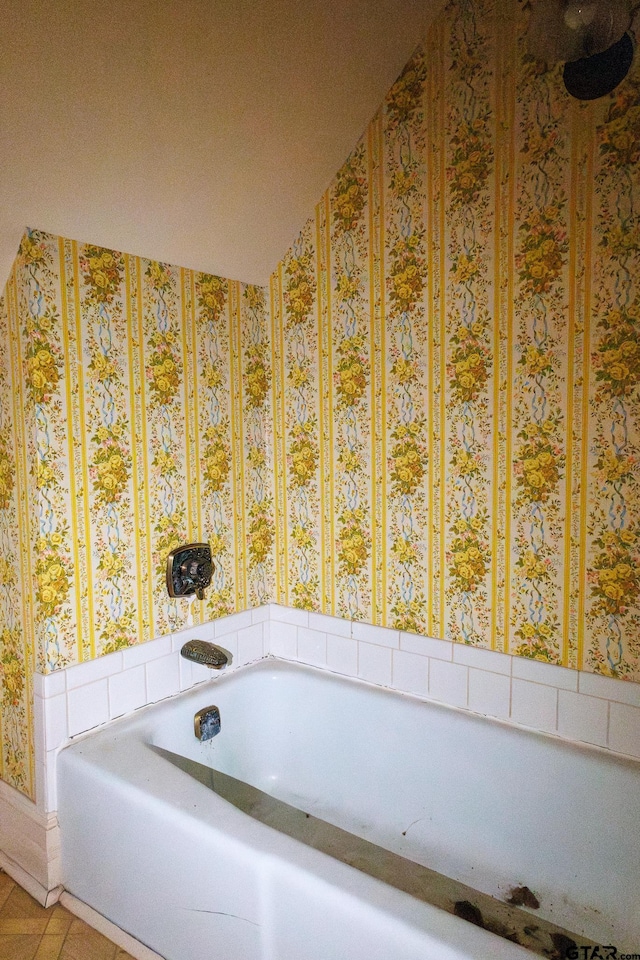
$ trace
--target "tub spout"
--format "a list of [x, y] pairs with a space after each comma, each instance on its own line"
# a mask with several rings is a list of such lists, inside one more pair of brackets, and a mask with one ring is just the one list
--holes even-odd
[[229, 657], [223, 649], [209, 642], [194, 639], [186, 642], [182, 647], [180, 652], [182, 657], [189, 660], [209, 667], [213, 669], [220, 669], [226, 665], [229, 661]]

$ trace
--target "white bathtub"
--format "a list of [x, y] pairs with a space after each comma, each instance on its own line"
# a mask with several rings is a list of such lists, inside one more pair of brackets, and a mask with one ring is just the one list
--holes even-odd
[[[544, 918], [594, 942], [640, 952], [640, 764], [620, 758], [304, 666], [269, 659], [217, 677], [187, 693], [119, 721], [71, 745], [60, 754], [58, 768], [63, 884], [72, 893], [169, 960], [426, 960], [532, 958], [530, 951], [431, 904], [452, 908], [453, 900], [477, 902], [462, 889], [435, 880], [430, 904], [247, 815], [208, 787], [211, 767], [305, 812], [291, 817], [314, 840], [329, 822], [348, 832], [329, 837], [329, 850], [353, 861], [361, 856], [349, 836], [364, 838], [385, 850], [365, 854], [402, 887], [403, 857], [504, 902], [515, 888], [528, 888], [541, 904], [524, 912], [535, 941]], [[203, 744], [193, 736], [193, 714], [214, 702], [220, 708], [222, 733]], [[259, 800], [255, 804], [273, 824], [288, 816]]]

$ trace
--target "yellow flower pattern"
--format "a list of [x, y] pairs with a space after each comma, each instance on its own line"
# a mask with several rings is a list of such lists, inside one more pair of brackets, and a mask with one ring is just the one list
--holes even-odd
[[9, 505], [13, 492], [15, 481], [15, 470], [12, 456], [8, 448], [6, 438], [0, 436], [0, 510], [6, 509]]
[[354, 156], [348, 160], [338, 175], [335, 192], [333, 214], [334, 223], [339, 231], [350, 231], [356, 229], [365, 206], [366, 190], [366, 179], [358, 174], [358, 157]]
[[149, 345], [153, 348], [147, 369], [151, 393], [154, 401], [159, 405], [166, 405], [171, 403], [176, 396], [183, 379], [176, 354], [175, 337], [171, 331], [161, 332], [155, 331], [149, 339]]
[[87, 290], [87, 298], [95, 304], [110, 305], [118, 293], [122, 278], [123, 264], [122, 256], [116, 252], [89, 245], [84, 248], [80, 263], [82, 269]]
[[69, 592], [70, 586], [68, 563], [62, 551], [62, 537], [54, 538], [50, 536], [40, 537], [38, 555], [35, 568], [36, 584], [36, 599], [41, 615], [45, 618], [53, 618], [66, 600]]
[[539, 210], [532, 211], [520, 226], [523, 238], [521, 248], [516, 260], [519, 271], [519, 276], [524, 288], [528, 293], [546, 294], [559, 277], [562, 269], [566, 262], [567, 240], [565, 231], [557, 225], [560, 207], [565, 199], [559, 195], [556, 204]]
[[22, 699], [25, 682], [25, 673], [22, 655], [20, 631], [15, 628], [11, 630], [5, 627], [0, 634], [0, 689], [2, 693], [2, 705], [7, 708], [19, 706]]
[[205, 483], [211, 492], [219, 493], [223, 488], [228, 478], [231, 465], [230, 460], [230, 450], [227, 440], [228, 426], [222, 422], [219, 426], [209, 427], [205, 434], [205, 438], [207, 442], [203, 452], [204, 474]]
[[116, 503], [122, 496], [127, 486], [129, 478], [129, 457], [128, 450], [123, 443], [123, 437], [126, 427], [122, 422], [116, 422], [111, 428], [101, 426], [93, 436], [96, 451], [90, 472], [97, 501], [104, 505]]
[[28, 346], [26, 360], [26, 381], [34, 401], [41, 404], [49, 401], [56, 390], [60, 379], [60, 371], [62, 364], [59, 352], [54, 344], [47, 340], [43, 332], [37, 331]]
[[612, 311], [602, 319], [601, 328], [606, 331], [598, 347], [596, 378], [603, 396], [610, 399], [630, 397], [640, 384], [640, 297], [631, 305], [619, 311]]

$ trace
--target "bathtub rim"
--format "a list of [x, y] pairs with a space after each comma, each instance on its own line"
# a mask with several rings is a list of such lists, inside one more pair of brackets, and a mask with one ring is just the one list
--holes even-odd
[[361, 677], [352, 677], [323, 665], [311, 664], [273, 654], [268, 654], [258, 659], [219, 671], [210, 677], [187, 689], [168, 696], [152, 703], [147, 703], [127, 713], [72, 736], [59, 748], [58, 756], [70, 746], [106, 730], [142, 717], [147, 713], [191, 697], [217, 683], [228, 682], [236, 675], [251, 671], [272, 669], [274, 663], [292, 667], [294, 671], [308, 672], [312, 674], [325, 675], [349, 686], [353, 684], [398, 697], [481, 721], [530, 736], [534, 739], [542, 738], [567, 747], [580, 753], [594, 754], [640, 771], [640, 759], [598, 744], [570, 739], [557, 733], [520, 724], [509, 718], [500, 718], [409, 691], [402, 691], [388, 685], [376, 683]]

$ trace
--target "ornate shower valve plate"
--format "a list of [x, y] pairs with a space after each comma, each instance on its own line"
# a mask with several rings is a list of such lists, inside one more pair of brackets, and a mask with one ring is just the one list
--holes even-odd
[[174, 549], [168, 556], [166, 576], [167, 589], [170, 597], [183, 597], [195, 594], [201, 601], [204, 597], [204, 590], [210, 585], [214, 566], [209, 544], [201, 543], [195, 543]]

